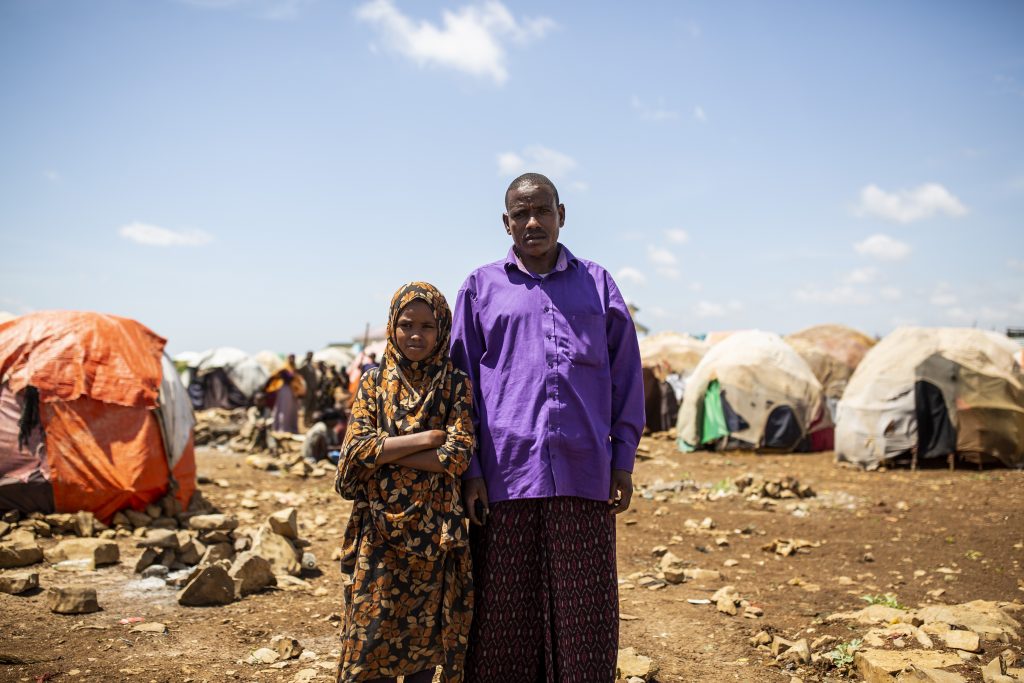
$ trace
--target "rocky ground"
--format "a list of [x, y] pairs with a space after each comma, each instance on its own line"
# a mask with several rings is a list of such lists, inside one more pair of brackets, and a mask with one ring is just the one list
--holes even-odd
[[[1024, 589], [1024, 473], [1004, 470], [902, 470], [868, 473], [837, 466], [830, 455], [679, 454], [668, 440], [645, 438], [636, 471], [634, 506], [619, 519], [621, 630], [623, 680], [634, 674], [647, 681], [812, 681], [839, 680], [1024, 681], [1020, 668]], [[92, 680], [115, 681], [329, 681], [336, 671], [341, 579], [333, 558], [347, 515], [347, 505], [333, 494], [331, 476], [269, 469], [233, 452], [204, 448], [197, 453], [204, 497], [215, 515], [196, 520], [169, 509], [122, 525], [122, 532], [91, 530], [98, 537], [84, 546], [65, 543], [86, 531], [67, 518], [42, 531], [38, 520], [0, 526], [0, 546], [38, 547], [46, 556], [28, 566], [0, 571], [0, 681]], [[184, 594], [187, 602], [225, 603], [197, 608], [178, 604]], [[205, 561], [201, 578], [188, 566]], [[0, 547], [0, 563], [13, 554]]]

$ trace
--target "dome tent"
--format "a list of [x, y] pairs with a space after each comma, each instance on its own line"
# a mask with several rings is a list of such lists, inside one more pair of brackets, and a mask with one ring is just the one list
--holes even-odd
[[126, 506], [140, 510], [171, 490], [185, 507], [195, 489], [195, 465], [192, 437], [194, 418], [171, 362], [162, 354], [166, 341], [136, 321], [102, 314], [64, 311], [45, 311], [25, 315], [0, 326], [0, 509], [46, 512], [90, 511], [105, 522]]
[[1014, 356], [1018, 347], [1003, 334], [975, 329], [900, 327], [870, 350], [851, 378], [837, 410], [836, 443], [837, 458], [873, 469], [890, 460], [906, 460], [914, 462], [957, 455], [975, 463], [999, 462], [1011, 467], [1024, 467], [1024, 376]]
[[642, 363], [645, 403], [646, 426], [653, 432], [668, 430], [675, 424], [678, 412], [678, 403], [687, 379], [707, 351], [707, 345], [702, 341], [686, 334], [668, 331], [654, 334], [640, 339], [639, 344]]
[[735, 332], [710, 348], [689, 379], [677, 423], [680, 450], [691, 451], [701, 447], [739, 447], [788, 451], [807, 448], [817, 450], [825, 447], [814, 438], [830, 435], [831, 426], [824, 403], [824, 394], [820, 383], [800, 356], [776, 334], [757, 330]]
[[850, 327], [834, 324], [824, 324], [810, 327], [785, 337], [785, 341], [790, 344], [807, 363], [824, 388], [826, 396], [830, 399], [837, 400], [841, 397], [850, 377], [865, 355], [876, 344], [875, 340]]
[[175, 362], [187, 364], [185, 380], [194, 409], [216, 408], [228, 409], [248, 406], [256, 392], [260, 390], [269, 378], [269, 374], [258, 360], [239, 349], [230, 347], [221, 347], [200, 353], [186, 352], [175, 357]]

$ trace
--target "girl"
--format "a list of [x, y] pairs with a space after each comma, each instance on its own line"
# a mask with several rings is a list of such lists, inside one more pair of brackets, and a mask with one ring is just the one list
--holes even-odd
[[391, 301], [387, 346], [381, 364], [364, 374], [358, 389], [341, 454], [336, 489], [354, 504], [344, 539], [342, 569], [346, 575], [342, 652], [337, 681], [386, 683], [404, 675], [407, 683], [430, 683], [437, 666], [443, 666], [442, 682], [461, 682], [472, 608], [471, 572], [461, 493], [461, 474], [466, 470], [473, 445], [470, 380], [448, 357], [452, 315], [444, 296], [432, 285], [418, 281], [399, 288]]

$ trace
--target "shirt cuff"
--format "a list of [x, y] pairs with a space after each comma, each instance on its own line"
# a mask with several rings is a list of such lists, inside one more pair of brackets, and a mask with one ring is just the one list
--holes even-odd
[[470, 456], [469, 466], [468, 467], [462, 476], [462, 480], [467, 480], [484, 477], [477, 455]]
[[636, 445], [631, 445], [622, 441], [612, 440], [612, 469], [633, 472], [636, 454]]

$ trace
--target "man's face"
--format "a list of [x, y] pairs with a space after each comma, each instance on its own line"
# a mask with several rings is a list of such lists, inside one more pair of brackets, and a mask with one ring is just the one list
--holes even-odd
[[565, 210], [563, 204], [556, 204], [555, 195], [550, 187], [542, 185], [524, 184], [514, 188], [508, 195], [507, 212], [502, 216], [507, 233], [512, 236], [514, 244], [521, 257], [527, 257], [538, 259], [549, 255], [557, 246], [560, 228], [564, 225]]

